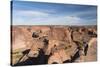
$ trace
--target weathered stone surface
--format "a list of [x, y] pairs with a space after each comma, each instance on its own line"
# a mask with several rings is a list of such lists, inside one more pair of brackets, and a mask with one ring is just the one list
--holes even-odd
[[[12, 56], [14, 60], [12, 62], [13, 66], [15, 64], [27, 62], [25, 61], [29, 60], [34, 64], [44, 64], [49, 63], [47, 64], [59, 63], [70, 62], [76, 62], [89, 61], [96, 60], [96, 51], [97, 53], [96, 49], [97, 45], [96, 40], [97, 36], [97, 30], [95, 26], [88, 27], [77, 27], [71, 26], [73, 27], [65, 26], [13, 26], [12, 29]], [[89, 47], [86, 56], [82, 55], [80, 54], [85, 51], [81, 49], [83, 48], [84, 49], [83, 45], [84, 46], [83, 42], [85, 42], [87, 43]], [[16, 56], [20, 56], [16, 58], [15, 58]], [[95, 43], [96, 45], [94, 45]]]

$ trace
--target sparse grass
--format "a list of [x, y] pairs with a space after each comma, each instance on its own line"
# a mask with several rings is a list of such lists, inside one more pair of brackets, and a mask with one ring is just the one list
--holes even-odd
[[12, 53], [15, 54], [23, 51], [25, 49], [15, 49], [17, 50], [13, 50]]
[[18, 50], [14, 50], [12, 53], [12, 59], [13, 57], [12, 62], [13, 65], [17, 63], [17, 61], [21, 58], [23, 54], [19, 51], [21, 51], [19, 48]]

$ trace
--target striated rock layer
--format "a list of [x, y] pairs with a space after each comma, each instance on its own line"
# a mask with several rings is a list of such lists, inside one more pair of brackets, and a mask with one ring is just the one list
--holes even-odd
[[46, 64], [52, 64], [67, 63], [89, 61], [96, 61], [97, 59], [97, 31], [96, 26], [26, 26], [22, 25], [24, 26], [12, 26], [12, 31], [11, 29], [12, 36], [11, 41], [12, 39], [11, 44], [12, 47], [11, 54], [12, 59], [11, 64], [14, 65], [29, 65]]

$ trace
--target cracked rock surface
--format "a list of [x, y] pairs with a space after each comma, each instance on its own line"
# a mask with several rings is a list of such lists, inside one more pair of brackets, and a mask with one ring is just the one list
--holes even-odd
[[55, 64], [68, 63], [79, 62], [96, 61], [97, 59], [97, 30], [96, 26], [55, 26], [23, 26], [25, 25], [21, 26], [20, 25], [18, 26], [12, 26], [12, 30], [11, 31], [12, 34], [11, 41], [12, 39], [11, 44], [11, 65], [16, 65], [14, 66], [21, 65], [31, 65], [48, 64]]

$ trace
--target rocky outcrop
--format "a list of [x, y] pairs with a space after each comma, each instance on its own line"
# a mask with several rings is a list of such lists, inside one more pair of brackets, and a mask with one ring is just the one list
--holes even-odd
[[[12, 59], [12, 65], [18, 65], [18, 64], [20, 65], [31, 64], [29, 63], [34, 64], [52, 64], [59, 63], [76, 62], [78, 60], [83, 60], [83, 58], [81, 58], [81, 53], [85, 51], [82, 49], [86, 48], [84, 46], [84, 42], [86, 42], [90, 47], [91, 42], [90, 39], [94, 37], [96, 38], [97, 32], [96, 34], [96, 29], [90, 28], [92, 27], [71, 27], [67, 26], [69, 27], [63, 26], [13, 26], [12, 29]], [[14, 57], [19, 54], [19, 53], [21, 54], [20, 57], [16, 58]], [[94, 34], [90, 34], [89, 32], [93, 33]], [[93, 29], [94, 30], [91, 30], [89, 29]], [[80, 58], [82, 59], [79, 59]]]

